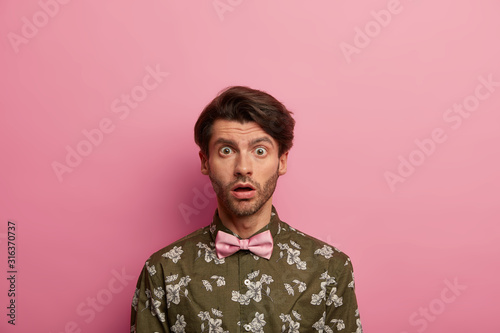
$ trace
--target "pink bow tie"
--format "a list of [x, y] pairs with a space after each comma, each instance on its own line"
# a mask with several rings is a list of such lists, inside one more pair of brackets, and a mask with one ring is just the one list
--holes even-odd
[[240, 239], [230, 234], [223, 231], [218, 231], [215, 242], [215, 247], [217, 255], [219, 259], [227, 257], [240, 250], [249, 250], [254, 254], [269, 260], [271, 256], [273, 248], [273, 239], [270, 230], [266, 230], [266, 231], [258, 234], [248, 239]]

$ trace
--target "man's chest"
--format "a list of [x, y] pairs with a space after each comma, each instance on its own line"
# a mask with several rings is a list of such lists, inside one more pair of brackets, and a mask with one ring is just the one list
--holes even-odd
[[[275, 249], [270, 260], [260, 258], [247, 251], [240, 251], [231, 256], [221, 260], [212, 253], [209, 246], [201, 246], [193, 254], [184, 256], [183, 260], [176, 263], [169, 263], [163, 267], [165, 286], [165, 296], [167, 304], [167, 319], [171, 327], [184, 328], [186, 332], [196, 331], [217, 332], [236, 332], [240, 331], [259, 332], [279, 332], [283, 330], [292, 332], [307, 331], [324, 316], [326, 305], [334, 302], [337, 281], [335, 277], [329, 275], [327, 262], [318, 258], [318, 254], [295, 246], [280, 244]], [[337, 296], [336, 303], [341, 302]]]

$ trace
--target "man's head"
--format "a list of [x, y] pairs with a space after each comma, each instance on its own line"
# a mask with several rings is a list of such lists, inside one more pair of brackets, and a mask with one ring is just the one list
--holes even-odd
[[286, 173], [288, 150], [292, 147], [294, 122], [289, 111], [278, 100], [266, 93], [245, 87], [231, 87], [220, 94], [203, 110], [195, 126], [195, 140], [200, 148], [201, 170], [203, 174], [209, 175], [218, 199], [218, 207], [235, 216], [247, 216], [255, 214], [265, 205], [270, 209], [272, 195], [275, 189], [278, 177]]
[[256, 122], [263, 130], [277, 141], [279, 145], [279, 155], [289, 151], [292, 146], [294, 134], [293, 133], [295, 122], [291, 115], [292, 113], [280, 102], [270, 95], [265, 92], [241, 86], [233, 86], [224, 90], [214, 99], [207, 105], [200, 115], [196, 123], [194, 131], [196, 143], [204, 154], [208, 157], [208, 146], [212, 133], [213, 124], [217, 119], [232, 120], [242, 123], [249, 122]]

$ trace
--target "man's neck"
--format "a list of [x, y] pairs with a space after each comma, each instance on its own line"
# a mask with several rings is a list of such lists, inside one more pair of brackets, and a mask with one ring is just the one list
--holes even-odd
[[236, 216], [228, 212], [223, 208], [218, 204], [218, 209], [219, 217], [223, 225], [243, 239], [248, 238], [264, 227], [270, 222], [272, 210], [272, 204], [271, 199], [263, 205], [259, 211], [252, 215], [248, 216]]

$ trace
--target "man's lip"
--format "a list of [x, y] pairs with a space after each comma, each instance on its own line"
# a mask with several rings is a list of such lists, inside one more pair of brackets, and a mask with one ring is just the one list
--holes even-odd
[[248, 200], [253, 198], [256, 194], [256, 190], [249, 190], [247, 191], [231, 191], [231, 195], [237, 199], [244, 200]]
[[234, 191], [239, 188], [250, 188], [251, 190], [255, 190], [255, 187], [248, 183], [240, 183], [236, 184], [236, 185], [232, 187], [231, 191]]

